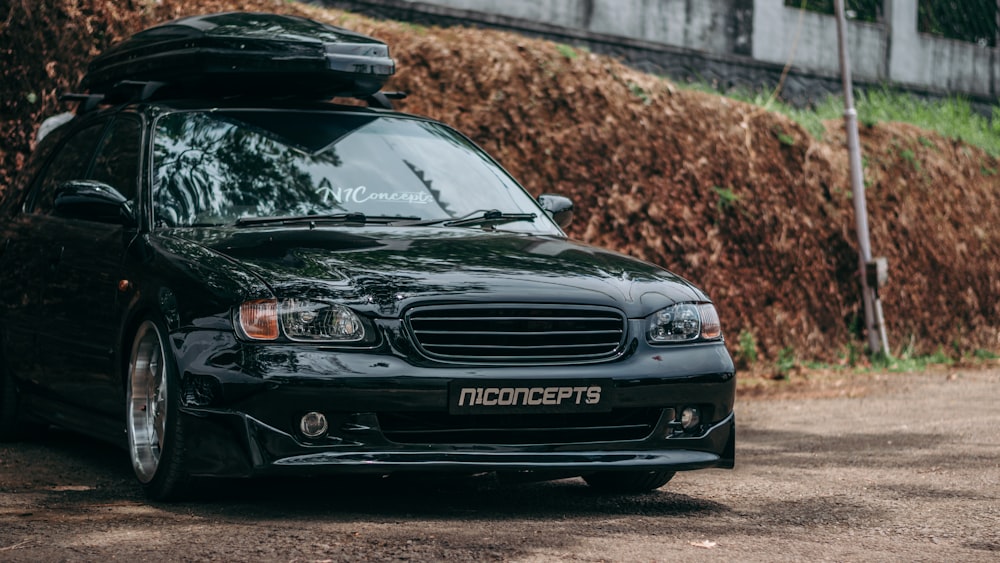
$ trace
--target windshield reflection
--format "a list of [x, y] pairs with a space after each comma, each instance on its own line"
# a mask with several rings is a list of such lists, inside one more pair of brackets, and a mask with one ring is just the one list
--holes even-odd
[[495, 209], [510, 213], [536, 213], [542, 220], [501, 225], [503, 229], [528, 232], [559, 233], [527, 193], [472, 143], [452, 130], [435, 123], [416, 119], [345, 113], [264, 110], [169, 113], [159, 118], [155, 127], [153, 206], [157, 226], [180, 227], [232, 224], [240, 218], [297, 216], [359, 212], [369, 216], [441, 219], [461, 217], [482, 209]]

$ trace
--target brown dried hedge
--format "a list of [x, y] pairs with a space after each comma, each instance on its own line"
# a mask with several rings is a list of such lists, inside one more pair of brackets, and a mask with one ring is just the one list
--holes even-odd
[[[579, 208], [571, 236], [666, 266], [703, 286], [716, 300], [734, 353], [746, 360], [749, 337], [739, 346], [738, 334], [753, 335], [758, 357], [773, 360], [782, 350], [792, 350], [797, 357], [833, 361], [861, 345], [856, 243], [843, 129], [832, 123], [824, 141], [817, 141], [791, 120], [756, 107], [708, 94], [676, 90], [669, 82], [627, 68], [613, 60], [506, 33], [463, 28], [427, 29], [284, 1], [162, 0], [7, 0], [0, 13], [0, 50], [4, 56], [0, 133], [0, 189], [23, 164], [38, 119], [63, 110], [55, 95], [75, 88], [89, 59], [107, 46], [148, 25], [184, 15], [241, 9], [302, 14], [373, 35], [389, 43], [400, 68], [390, 87], [411, 92], [401, 109], [438, 118], [459, 127], [497, 157], [532, 193], [555, 192], [573, 196]], [[873, 252], [890, 258], [891, 282], [882, 295], [894, 352], [962, 354], [1000, 348], [1000, 206], [1000, 163], [980, 150], [907, 125], [885, 124], [862, 128]]]

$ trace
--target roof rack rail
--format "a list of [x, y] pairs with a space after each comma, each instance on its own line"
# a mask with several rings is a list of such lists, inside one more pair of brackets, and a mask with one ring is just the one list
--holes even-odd
[[116, 84], [105, 93], [93, 93], [89, 94], [77, 93], [64, 93], [59, 96], [59, 101], [78, 102], [77, 113], [82, 114], [95, 110], [100, 104], [113, 104], [147, 100], [152, 98], [158, 91], [165, 87], [167, 83], [156, 81], [140, 81], [122, 80]]
[[398, 91], [378, 91], [366, 97], [365, 101], [369, 107], [392, 110], [394, 108], [391, 100], [397, 100], [404, 99], [408, 96], [408, 92]]
[[58, 95], [58, 101], [75, 102], [79, 102], [77, 109], [77, 114], [83, 114], [95, 110], [105, 98], [105, 94], [92, 94], [72, 93], [69, 92]]
[[105, 103], [120, 103], [136, 101], [144, 101], [150, 99], [159, 91], [167, 85], [167, 82], [152, 81], [122, 80], [114, 85], [105, 96]]

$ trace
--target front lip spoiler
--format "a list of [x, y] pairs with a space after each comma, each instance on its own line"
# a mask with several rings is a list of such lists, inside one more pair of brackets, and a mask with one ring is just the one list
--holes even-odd
[[411, 452], [327, 452], [290, 457], [275, 461], [272, 466], [276, 470], [283, 468], [346, 470], [353, 472], [442, 471], [507, 471], [540, 470], [575, 471], [582, 473], [599, 471], [654, 470], [692, 470], [718, 466], [721, 456], [706, 452], [689, 450], [643, 451], [533, 453], [529, 454], [492, 452], [487, 454], [459, 452], [439, 453]]

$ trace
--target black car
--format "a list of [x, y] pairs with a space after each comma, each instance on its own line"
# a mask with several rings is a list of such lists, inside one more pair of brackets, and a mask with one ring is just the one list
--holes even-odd
[[490, 157], [457, 131], [432, 120], [380, 108], [333, 104], [332, 95], [368, 99], [377, 107], [393, 97], [378, 90], [393, 69], [386, 47], [372, 39], [301, 18], [262, 14], [227, 13], [180, 20], [136, 35], [92, 64], [75, 118], [44, 137], [0, 208], [0, 438], [11, 439], [50, 423], [127, 446], [137, 477], [152, 499], [174, 499], [196, 478], [403, 472], [516, 473], [543, 479], [578, 475], [600, 490], [641, 492], [660, 487], [679, 470], [733, 466], [735, 372], [715, 309], [706, 294], [680, 277], [651, 264], [567, 239], [562, 229], [572, 216], [572, 202], [555, 194], [533, 198]]

